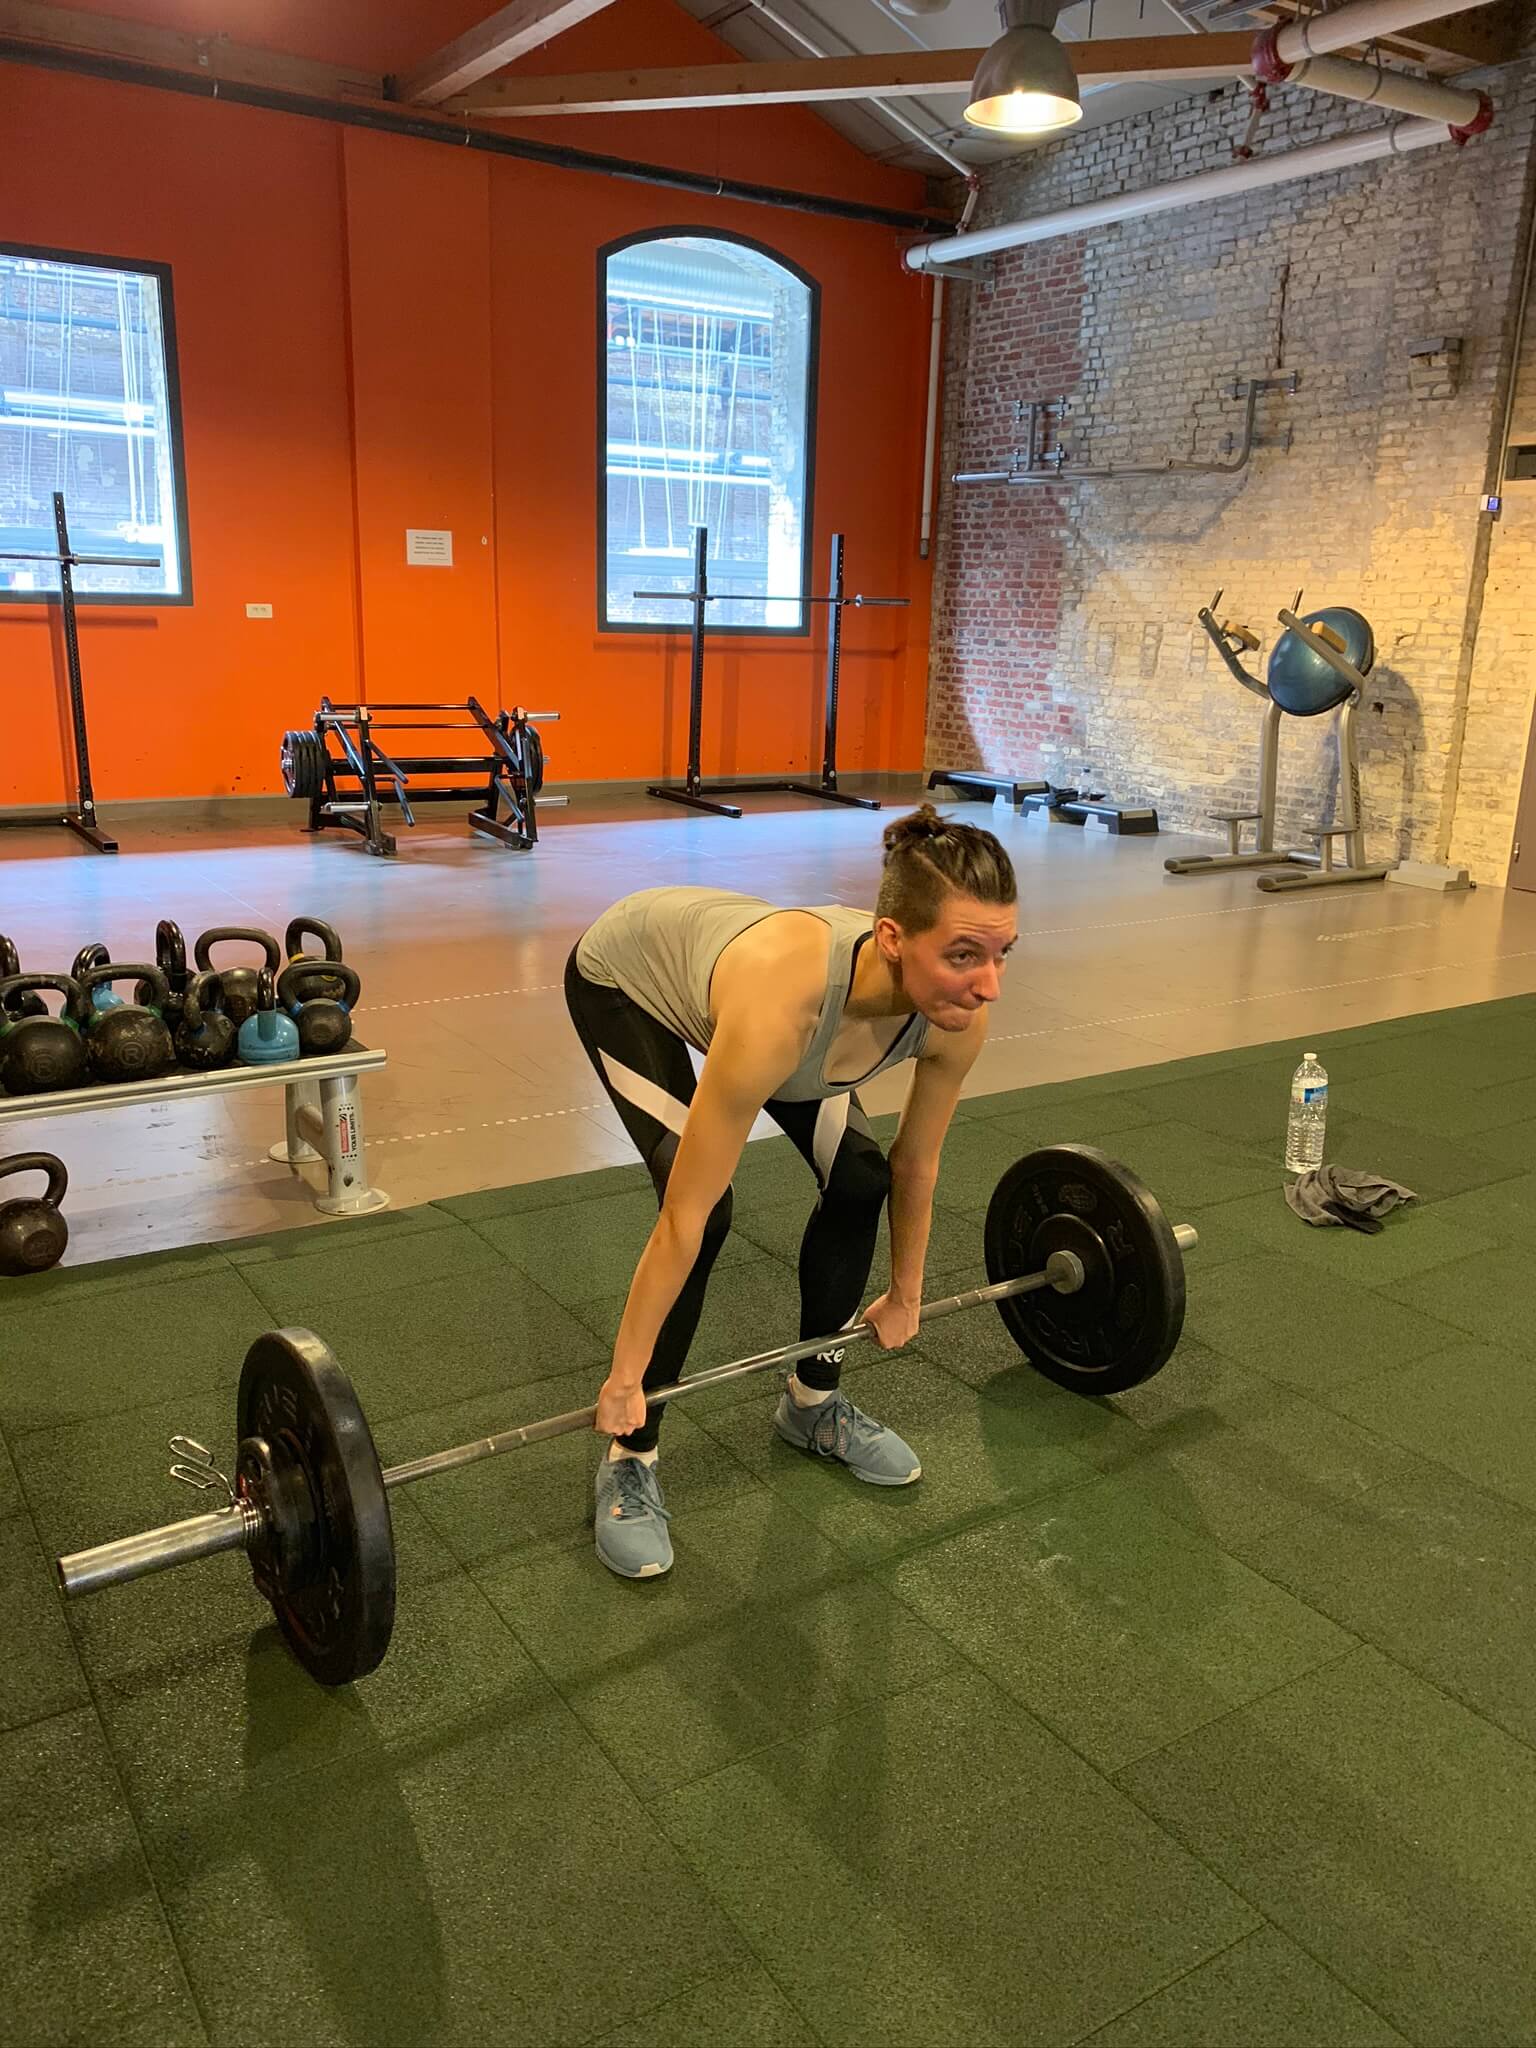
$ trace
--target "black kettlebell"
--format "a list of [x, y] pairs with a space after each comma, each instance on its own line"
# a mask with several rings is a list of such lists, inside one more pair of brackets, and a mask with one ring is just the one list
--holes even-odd
[[355, 969], [333, 958], [322, 986], [339, 991], [336, 995], [313, 993], [321, 983], [311, 960], [293, 960], [279, 978], [276, 987], [277, 1000], [297, 1024], [301, 1053], [306, 1056], [322, 1056], [343, 1050], [352, 1037], [351, 1009], [360, 995], [360, 977]]
[[[318, 995], [336, 1001], [347, 1000], [350, 1007], [355, 1005], [356, 995], [344, 997], [342, 984], [316, 970], [320, 962], [340, 962], [344, 959], [341, 942], [333, 926], [317, 919], [298, 917], [288, 923], [285, 936], [289, 967], [302, 963], [310, 967], [311, 972], [297, 988], [296, 1000], [307, 1000]], [[319, 939], [321, 949], [319, 953], [306, 949], [303, 942], [308, 937]], [[284, 1000], [279, 989], [279, 1001]]]
[[[275, 976], [281, 965], [282, 955], [276, 940], [270, 933], [250, 928], [212, 928], [201, 935], [194, 944], [194, 958], [197, 969], [206, 971], [212, 968], [211, 950], [215, 945], [235, 941], [243, 941], [261, 948], [264, 955], [264, 969]], [[255, 1013], [258, 1006], [258, 976], [262, 970], [254, 965], [219, 968], [226, 1011], [237, 1026]]]
[[182, 1001], [181, 1020], [174, 1033], [175, 1052], [180, 1063], [189, 1068], [205, 1072], [228, 1064], [235, 1056], [238, 1028], [224, 1008], [221, 977], [213, 971], [201, 971], [191, 976]]
[[17, 1155], [0, 1161], [0, 1179], [32, 1170], [47, 1174], [47, 1192], [41, 1197], [13, 1199], [0, 1204], [0, 1275], [19, 1277], [49, 1269], [59, 1261], [68, 1243], [69, 1229], [59, 1207], [69, 1183], [65, 1167], [56, 1156], [40, 1152]]
[[173, 1064], [174, 1050], [171, 1033], [160, 1012], [168, 994], [166, 979], [159, 967], [136, 963], [89, 968], [78, 984], [88, 1004], [97, 985], [136, 977], [152, 991], [153, 1004], [123, 1003], [108, 1010], [98, 1010], [86, 1028], [86, 1048], [92, 1075], [101, 1082], [125, 1082], [156, 1077]]
[[[168, 995], [163, 1012], [165, 1021], [174, 1033], [181, 1020], [183, 999], [190, 979], [183, 933], [173, 920], [160, 920], [156, 928], [156, 960], [167, 981]], [[134, 1000], [138, 1005], [151, 1006], [154, 997], [148, 983], [140, 982], [135, 989]]]
[[[82, 1087], [88, 1078], [87, 1054], [80, 1027], [89, 1013], [80, 986], [71, 976], [23, 973], [0, 982], [0, 1083], [8, 1092], [20, 1095]], [[60, 1016], [43, 1013], [13, 1020], [9, 1013], [12, 999], [23, 992], [44, 989], [58, 990], [65, 998]]]
[[[44, 1016], [48, 1014], [47, 1006], [36, 993], [28, 991], [14, 996], [4, 1008], [3, 1014], [15, 1019], [27, 1016]], [[0, 981], [19, 975], [21, 971], [17, 949], [9, 937], [0, 934]]]

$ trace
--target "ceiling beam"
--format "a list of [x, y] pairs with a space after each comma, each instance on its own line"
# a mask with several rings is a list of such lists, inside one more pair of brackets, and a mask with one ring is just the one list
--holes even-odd
[[437, 105], [470, 87], [609, 6], [612, 0], [515, 0], [391, 83], [394, 98], [421, 105]]
[[212, 79], [293, 90], [326, 98], [383, 98], [383, 76], [235, 43], [221, 34], [206, 37], [29, 0], [0, 0], [0, 36], [21, 39], [47, 49], [73, 50], [164, 65]]
[[[502, 80], [446, 102], [444, 111], [503, 118], [825, 102], [854, 99], [891, 99], [947, 92], [968, 92], [982, 49], [927, 51], [910, 50], [848, 57], [716, 64]], [[1249, 33], [1111, 39], [1064, 45], [1082, 86], [1145, 80], [1160, 82], [1222, 82], [1240, 73], [1249, 63], [1254, 37]]]

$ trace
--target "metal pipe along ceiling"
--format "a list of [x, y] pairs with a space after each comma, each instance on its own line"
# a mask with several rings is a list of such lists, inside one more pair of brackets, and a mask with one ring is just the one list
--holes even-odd
[[941, 271], [950, 264], [1131, 219], [1174, 210], [1291, 180], [1448, 142], [1453, 133], [1446, 121], [1410, 120], [1201, 173], [1191, 177], [916, 246], [905, 253], [904, 262], [911, 271]]

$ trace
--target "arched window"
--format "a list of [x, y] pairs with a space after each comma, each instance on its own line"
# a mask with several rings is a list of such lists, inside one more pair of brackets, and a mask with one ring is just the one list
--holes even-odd
[[804, 632], [808, 610], [793, 595], [808, 587], [818, 288], [805, 274], [752, 241], [676, 230], [625, 239], [599, 252], [600, 405], [599, 620], [608, 629], [687, 625], [690, 614], [679, 600], [636, 595], [691, 588], [696, 527], [708, 528], [708, 587], [722, 599], [708, 608], [709, 630]]

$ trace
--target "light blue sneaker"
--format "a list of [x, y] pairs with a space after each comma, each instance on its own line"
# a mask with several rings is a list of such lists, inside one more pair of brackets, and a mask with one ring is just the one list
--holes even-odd
[[896, 1433], [864, 1414], [839, 1390], [815, 1406], [800, 1407], [786, 1386], [774, 1417], [774, 1428], [780, 1437], [803, 1452], [843, 1462], [858, 1479], [879, 1486], [904, 1486], [921, 1478], [921, 1464], [913, 1450]]
[[632, 1579], [663, 1575], [672, 1567], [673, 1553], [667, 1526], [670, 1516], [665, 1507], [655, 1467], [630, 1456], [614, 1460], [605, 1456], [595, 1478], [595, 1528], [597, 1553], [601, 1561], [614, 1573]]

